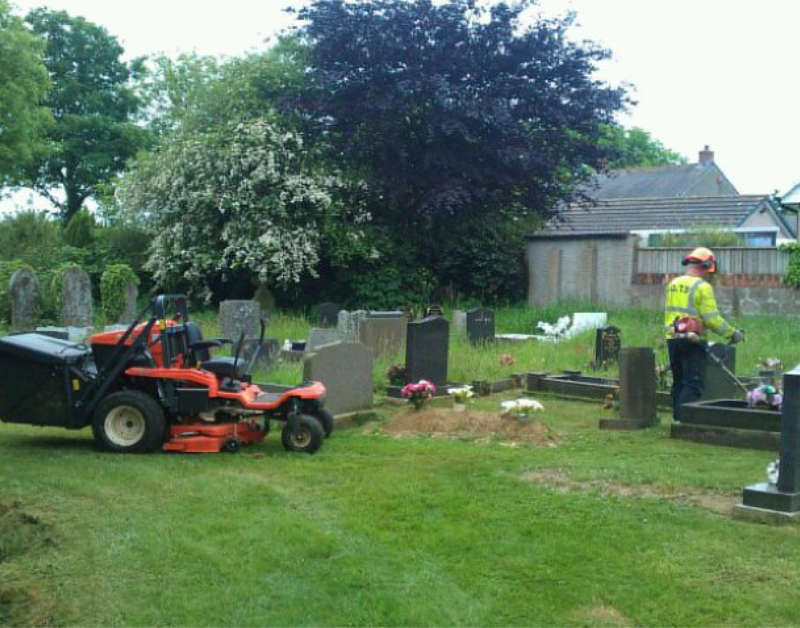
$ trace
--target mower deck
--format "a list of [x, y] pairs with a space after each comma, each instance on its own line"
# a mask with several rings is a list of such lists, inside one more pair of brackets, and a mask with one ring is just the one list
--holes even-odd
[[236, 452], [242, 446], [264, 441], [267, 432], [256, 422], [239, 422], [235, 423], [212, 424], [200, 423], [172, 425], [169, 430], [170, 438], [163, 446], [163, 451], [175, 451], [189, 453], [215, 453], [223, 451]]

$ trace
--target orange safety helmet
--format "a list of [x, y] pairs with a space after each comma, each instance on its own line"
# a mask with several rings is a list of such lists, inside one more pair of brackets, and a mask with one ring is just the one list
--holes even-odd
[[710, 273], [716, 272], [716, 259], [714, 253], [709, 249], [705, 247], [697, 247], [685, 256], [682, 261], [682, 265], [693, 264], [698, 264]]

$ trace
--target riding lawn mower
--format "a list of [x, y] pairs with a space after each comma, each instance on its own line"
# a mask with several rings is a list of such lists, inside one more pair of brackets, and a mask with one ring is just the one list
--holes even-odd
[[[325, 386], [320, 382], [305, 382], [296, 387], [275, 392], [264, 390], [268, 385], [252, 383], [251, 372], [263, 342], [265, 325], [262, 320], [259, 347], [247, 363], [240, 357], [244, 336], [239, 339], [234, 357], [211, 358], [210, 349], [233, 341], [227, 338], [204, 339], [199, 326], [189, 319], [186, 295], [160, 295], [125, 329], [92, 335], [84, 345], [36, 333], [23, 333], [0, 338], [0, 419], [5, 422], [80, 429], [90, 425], [96, 442], [101, 448], [116, 452], [147, 452], [157, 450], [189, 452], [236, 452], [243, 445], [264, 441], [273, 419], [283, 423], [281, 441], [288, 451], [314, 453], [333, 429], [333, 418], [323, 405]], [[141, 322], [148, 309], [152, 311], [148, 321]]]

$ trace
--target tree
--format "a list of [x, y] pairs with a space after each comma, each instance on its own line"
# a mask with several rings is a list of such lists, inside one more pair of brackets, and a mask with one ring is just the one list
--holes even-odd
[[[44, 61], [49, 71], [53, 87], [46, 101], [56, 121], [47, 134], [53, 149], [46, 159], [38, 160], [30, 174], [34, 187], [58, 207], [65, 224], [80, 209], [84, 201], [93, 194], [97, 185], [107, 181], [124, 167], [126, 160], [135, 154], [145, 140], [144, 132], [130, 121], [139, 104], [128, 84], [131, 74], [139, 71], [142, 61], [127, 64], [120, 59], [123, 49], [115, 38], [103, 28], [80, 17], [73, 17], [64, 12], [41, 8], [30, 11], [26, 19], [34, 32], [46, 41]], [[54, 187], [63, 188], [64, 201], [52, 192]]]
[[569, 43], [564, 36], [572, 18], [542, 20], [523, 28], [519, 15], [534, 2], [527, 0], [510, 5], [503, 1], [487, 9], [472, 0], [431, 1], [373, 0], [352, 4], [341, 0], [316, 0], [298, 15], [307, 22], [302, 32], [312, 46], [308, 73], [316, 88], [301, 95], [297, 104], [310, 118], [317, 120], [345, 158], [370, 172], [385, 194], [385, 205], [406, 217], [405, 233], [418, 230], [420, 217], [445, 214], [460, 215], [485, 211], [519, 214], [543, 212], [572, 191], [575, 181], [588, 176], [587, 166], [599, 169], [608, 153], [598, 141], [602, 130], [627, 103], [623, 88], [610, 88], [591, 78], [596, 62], [609, 56], [607, 50]]
[[48, 109], [39, 104], [45, 97], [50, 85], [46, 68], [43, 62], [43, 42], [27, 31], [22, 20], [12, 14], [7, 0], [0, 0], [0, 187], [20, 182], [24, 175], [24, 168], [38, 154], [45, 151], [44, 132], [47, 125], [52, 119]]
[[123, 211], [146, 214], [155, 234], [147, 266], [159, 286], [171, 288], [177, 286], [210, 297], [214, 286], [243, 273], [276, 286], [296, 283], [304, 276], [315, 275], [322, 248], [345, 264], [347, 257], [369, 254], [370, 248], [362, 229], [369, 217], [360, 204], [353, 202], [352, 185], [335, 170], [320, 171], [318, 152], [305, 146], [300, 136], [262, 119], [198, 133], [174, 133], [154, 153], [140, 156], [135, 166], [120, 180], [117, 197]]
[[627, 129], [617, 126], [608, 126], [607, 131], [607, 136], [605, 140], [609, 145], [609, 150], [617, 152], [617, 156], [609, 163], [609, 167], [614, 169], [663, 166], [685, 164], [688, 160], [678, 153], [666, 148], [661, 142], [653, 138], [649, 132], [637, 127]]

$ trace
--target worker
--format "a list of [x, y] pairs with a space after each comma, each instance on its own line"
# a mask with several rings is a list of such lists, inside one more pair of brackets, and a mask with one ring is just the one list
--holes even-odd
[[684, 257], [682, 263], [686, 268], [685, 274], [675, 278], [666, 286], [665, 303], [665, 328], [668, 352], [673, 380], [671, 391], [674, 420], [680, 420], [680, 407], [685, 403], [695, 401], [702, 396], [707, 345], [705, 339], [707, 328], [735, 344], [744, 339], [744, 332], [737, 329], [726, 321], [718, 310], [710, 280], [717, 268], [715, 255], [709, 248], [697, 247]]

